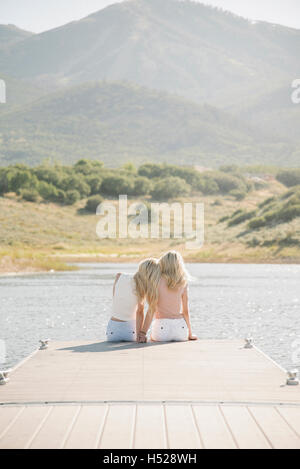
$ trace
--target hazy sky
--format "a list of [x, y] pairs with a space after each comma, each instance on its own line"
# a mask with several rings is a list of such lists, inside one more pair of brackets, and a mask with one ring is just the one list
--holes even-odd
[[[108, 5], [116, 2], [119, 0], [0, 0], [0, 24], [14, 24], [21, 28], [36, 32], [40, 32], [46, 30], [62, 25], [73, 20], [79, 19]], [[262, 20], [282, 24], [300, 29], [300, 0], [202, 0], [202, 3], [212, 4], [223, 8], [245, 17], [256, 20]]]

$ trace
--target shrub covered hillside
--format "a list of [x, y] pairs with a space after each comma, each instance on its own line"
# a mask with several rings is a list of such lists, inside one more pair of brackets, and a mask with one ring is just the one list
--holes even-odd
[[300, 219], [300, 185], [298, 185], [281, 195], [268, 198], [259, 204], [257, 208], [253, 210], [246, 210], [238, 209], [230, 215], [222, 217], [218, 222], [226, 224], [226, 229], [234, 227], [239, 227], [240, 232], [236, 237], [242, 237], [247, 240], [248, 245], [252, 247], [263, 246], [295, 246], [300, 247], [300, 231], [294, 223]]
[[162, 164], [145, 164], [137, 168], [133, 164], [129, 163], [117, 169], [112, 169], [104, 167], [103, 163], [97, 161], [81, 160], [72, 166], [45, 163], [39, 166], [31, 168], [23, 164], [12, 165], [5, 168], [0, 168], [0, 194], [14, 192], [18, 194], [21, 199], [32, 202], [44, 201], [64, 205], [72, 205], [81, 199], [92, 198], [87, 205], [89, 210], [95, 205], [96, 195], [111, 198], [115, 198], [122, 194], [126, 194], [130, 197], [150, 197], [154, 200], [166, 200], [200, 193], [204, 195], [223, 194], [228, 194], [241, 201], [255, 186], [246, 178], [243, 173], [234, 167], [222, 168], [217, 171], [211, 171], [199, 172], [196, 168]]

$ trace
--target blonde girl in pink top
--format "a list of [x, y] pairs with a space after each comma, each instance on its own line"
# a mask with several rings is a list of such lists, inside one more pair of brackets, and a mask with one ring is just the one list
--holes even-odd
[[183, 260], [180, 254], [175, 251], [170, 251], [161, 257], [159, 263], [161, 270], [161, 278], [158, 285], [158, 300], [154, 315], [149, 311], [147, 315], [139, 336], [139, 341], [143, 341], [143, 339], [146, 335], [154, 316], [154, 321], [152, 326], [151, 339], [156, 342], [197, 340], [197, 337], [193, 335], [189, 317], [188, 298], [188, 275], [185, 269]]

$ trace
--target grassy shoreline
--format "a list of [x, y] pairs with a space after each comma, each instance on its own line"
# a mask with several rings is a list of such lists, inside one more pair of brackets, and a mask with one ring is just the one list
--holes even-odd
[[[38, 273], [48, 273], [70, 271], [78, 270], [78, 267], [70, 264], [77, 263], [137, 263], [142, 259], [151, 255], [158, 256], [166, 250], [156, 251], [153, 253], [146, 251], [143, 253], [130, 255], [113, 253], [112, 254], [98, 253], [54, 253], [45, 255], [44, 253], [31, 253], [27, 252], [15, 254], [15, 253], [0, 255], [0, 276], [11, 275], [22, 275]], [[284, 255], [270, 256], [270, 253], [253, 250], [247, 255], [237, 254], [233, 256], [223, 253], [213, 255], [211, 251], [205, 249], [194, 254], [185, 252], [183, 254], [187, 263], [236, 264], [293, 264], [295, 265], [300, 264], [300, 255]]]
[[49, 256], [45, 256], [39, 253], [23, 252], [14, 252], [10, 253], [9, 251], [4, 253], [0, 253], [0, 275], [4, 275], [11, 274], [20, 275], [36, 273], [40, 273], [76, 270], [76, 266], [71, 266], [59, 259]]

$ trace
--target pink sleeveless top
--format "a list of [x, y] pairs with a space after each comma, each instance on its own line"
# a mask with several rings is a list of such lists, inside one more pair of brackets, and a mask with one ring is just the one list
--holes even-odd
[[159, 283], [158, 290], [158, 299], [157, 310], [155, 314], [155, 319], [180, 319], [183, 317], [181, 313], [182, 305], [182, 297], [185, 291], [187, 291], [188, 286], [178, 288], [173, 290], [168, 288], [166, 280], [162, 277]]

